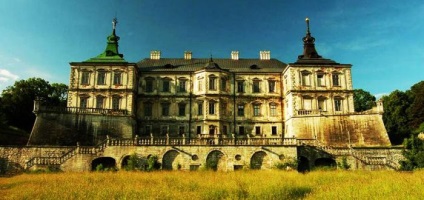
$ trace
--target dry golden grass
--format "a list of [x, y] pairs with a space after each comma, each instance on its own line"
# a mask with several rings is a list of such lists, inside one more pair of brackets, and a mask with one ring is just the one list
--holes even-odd
[[424, 170], [411, 173], [384, 171], [373, 172], [369, 171], [317, 171], [304, 174], [282, 171], [272, 170], [270, 171], [242, 171], [226, 173], [205, 171], [193, 172], [183, 172], [179, 171], [169, 172], [165, 171], [151, 172], [141, 172], [69, 173], [45, 174], [24, 174], [9, 178], [0, 178], [0, 199], [7, 199], [147, 199], [422, 199], [424, 195]]

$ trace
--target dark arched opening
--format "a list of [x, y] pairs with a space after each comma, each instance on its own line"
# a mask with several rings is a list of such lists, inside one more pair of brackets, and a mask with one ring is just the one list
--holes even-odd
[[319, 158], [315, 160], [314, 167], [317, 168], [325, 168], [332, 169], [337, 167], [336, 161], [334, 159], [330, 158]]
[[224, 157], [224, 155], [221, 151], [215, 150], [211, 152], [210, 152], [207, 157], [206, 162], [206, 167], [207, 169], [211, 169], [215, 171], [216, 171], [224, 166], [222, 166], [222, 161]]
[[300, 156], [299, 158], [298, 169], [299, 172], [305, 172], [310, 170], [309, 160], [305, 157], [304, 156]]
[[108, 157], [101, 157], [93, 160], [91, 164], [92, 168], [92, 171], [110, 171], [108, 170], [115, 171], [116, 169], [116, 162], [114, 158]]
[[263, 165], [265, 159], [267, 155], [265, 152], [261, 151], [257, 152], [256, 152], [252, 155], [250, 163], [250, 168], [253, 169], [261, 169]]
[[162, 169], [167, 170], [169, 170], [180, 169], [181, 167], [180, 163], [177, 162], [177, 157], [178, 157], [180, 153], [179, 152], [174, 150], [169, 150], [171, 151], [166, 152], [163, 157], [162, 162]]

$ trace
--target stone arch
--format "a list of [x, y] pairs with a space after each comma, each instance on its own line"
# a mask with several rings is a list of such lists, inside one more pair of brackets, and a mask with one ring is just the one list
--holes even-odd
[[299, 157], [298, 170], [300, 172], [305, 172], [310, 170], [310, 166], [308, 158], [304, 157], [305, 156], [301, 156]]
[[207, 169], [211, 169], [215, 171], [225, 171], [226, 169], [226, 163], [227, 157], [224, 153], [219, 150], [213, 150], [207, 155], [206, 162], [206, 167]]
[[116, 169], [116, 160], [114, 158], [110, 157], [98, 157], [100, 158], [93, 159], [91, 163], [91, 167], [92, 171], [95, 171], [97, 167], [97, 166], [102, 165], [103, 167], [103, 169], [107, 169], [112, 170]]
[[181, 167], [181, 163], [179, 162], [181, 157], [180, 153], [178, 151], [174, 150], [169, 150], [163, 155], [162, 162], [162, 169], [167, 170], [173, 170], [180, 169]]
[[250, 168], [253, 169], [265, 169], [269, 167], [268, 164], [267, 165], [269, 159], [267, 153], [266, 153], [263, 151], [258, 151], [253, 154], [250, 160]]
[[315, 160], [314, 165], [315, 168], [336, 168], [337, 166], [337, 165], [336, 161], [332, 158], [319, 158]]

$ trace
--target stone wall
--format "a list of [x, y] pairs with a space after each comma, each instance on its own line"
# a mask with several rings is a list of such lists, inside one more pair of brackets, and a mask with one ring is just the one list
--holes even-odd
[[328, 116], [322, 115], [318, 116], [298, 117], [293, 117], [287, 121], [288, 128], [288, 132], [296, 136], [296, 138], [305, 138], [312, 139], [317, 138], [323, 145], [330, 146], [336, 146], [345, 147], [349, 145], [356, 146], [391, 146], [390, 142], [380, 114], [365, 114], [357, 115], [351, 114], [353, 115], [336, 115]]
[[37, 116], [28, 144], [31, 145], [55, 145], [59, 146], [74, 145], [78, 142], [82, 145], [94, 145], [106, 139], [106, 135], [119, 138], [132, 138], [136, 129], [136, 124], [134, 118], [130, 116], [120, 116], [96, 114], [76, 114], [54, 113], [43, 113], [39, 112]]

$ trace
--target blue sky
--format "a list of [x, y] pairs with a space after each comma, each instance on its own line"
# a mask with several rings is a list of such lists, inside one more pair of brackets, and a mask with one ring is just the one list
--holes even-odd
[[424, 79], [424, 53], [423, 49], [424, 41], [424, 0], [394, 1], [387, 0], [359, 1], [334, 0], [314, 1], [296, 1], [280, 0], [268, 1], [246, 0], [215, 0], [211, 1], [195, 0], [71, 0], [0, 0], [0, 90], [14, 83], [14, 81], [31, 77], [40, 77], [52, 82], [69, 83], [70, 62], [79, 62], [95, 56], [104, 50], [107, 36], [111, 33], [111, 21], [116, 14], [118, 20], [117, 33], [120, 37], [120, 51], [128, 62], [136, 62], [149, 56], [150, 50], [160, 50], [163, 57], [182, 57], [185, 50], [193, 51], [193, 57], [210, 57], [229, 58], [231, 50], [239, 50], [241, 58], [258, 58], [260, 50], [271, 50], [271, 57], [287, 63], [295, 62], [298, 55], [302, 53], [302, 38], [305, 34], [305, 17], [310, 17], [312, 34], [316, 39], [316, 47], [319, 54], [343, 64], [352, 64], [353, 87], [366, 90], [377, 96], [389, 93], [397, 89], [406, 90], [416, 83]]

